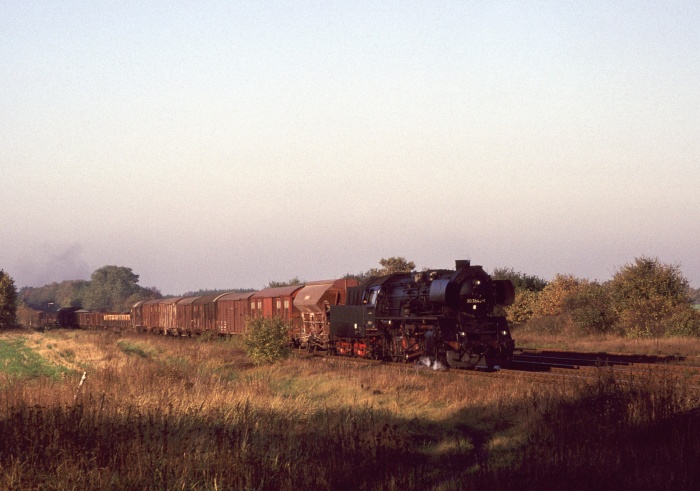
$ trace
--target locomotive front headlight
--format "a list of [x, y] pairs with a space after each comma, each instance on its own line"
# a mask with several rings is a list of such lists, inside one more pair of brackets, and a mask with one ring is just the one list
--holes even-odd
[[507, 334], [507, 331], [504, 330], [499, 333], [503, 336], [507, 336], [508, 332]]

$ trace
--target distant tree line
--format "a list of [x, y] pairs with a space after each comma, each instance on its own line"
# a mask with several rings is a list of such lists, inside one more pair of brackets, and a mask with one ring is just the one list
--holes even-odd
[[379, 261], [381, 268], [371, 268], [365, 272], [354, 274], [349, 273], [344, 276], [344, 278], [357, 280], [361, 283], [369, 278], [383, 276], [391, 274], [400, 273], [411, 272], [415, 270], [416, 266], [414, 262], [406, 260], [404, 257], [398, 256], [397, 257], [383, 258]]
[[[491, 275], [496, 279], [511, 279], [516, 289], [515, 303], [496, 313], [506, 316], [512, 325], [547, 333], [585, 334], [612, 333], [635, 337], [653, 337], [679, 335], [700, 336], [700, 289], [692, 289], [678, 266], [661, 263], [658, 258], [640, 257], [616, 271], [611, 280], [601, 283], [558, 273], [551, 281], [516, 271], [512, 268], [496, 268]], [[128, 267], [104, 266], [93, 273], [90, 280], [71, 280], [39, 287], [24, 287], [17, 292], [12, 278], [0, 269], [0, 328], [14, 325], [18, 304], [41, 310], [55, 310], [61, 307], [82, 307], [86, 309], [117, 312], [128, 311], [137, 301], [163, 298], [156, 287], [145, 288], [138, 285], [139, 277]], [[362, 281], [371, 277], [416, 270], [415, 263], [402, 257], [390, 257], [379, 260], [380, 268], [372, 268], [365, 272], [344, 276]], [[270, 281], [267, 288], [303, 284], [298, 276], [286, 281]], [[185, 295], [195, 296], [235, 291], [248, 293], [251, 289], [232, 290], [199, 290]]]
[[139, 301], [162, 298], [160, 291], [156, 287], [145, 288], [137, 284], [140, 276], [134, 273], [131, 268], [118, 266], [105, 266], [93, 271], [90, 281], [80, 280], [70, 280], [59, 283], [54, 283], [41, 287], [23, 287], [18, 294], [19, 302], [31, 308], [42, 310], [54, 310], [64, 307], [80, 307], [90, 310], [117, 312], [125, 312], [130, 310], [131, 306]]

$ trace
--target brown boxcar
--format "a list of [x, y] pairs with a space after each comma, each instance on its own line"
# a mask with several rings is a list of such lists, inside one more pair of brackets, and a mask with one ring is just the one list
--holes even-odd
[[165, 334], [177, 334], [177, 302], [183, 297], [173, 297], [171, 298], [162, 299], [157, 303], [158, 317], [158, 332]]
[[265, 318], [280, 317], [288, 322], [292, 326], [292, 330], [298, 329], [301, 323], [299, 311], [293, 305], [294, 298], [296, 294], [304, 285], [295, 285], [282, 287], [264, 289], [255, 293], [250, 297], [251, 313], [252, 316], [261, 316]]
[[154, 331], [158, 332], [160, 323], [159, 312], [159, 305], [160, 299], [156, 300], [150, 300], [143, 303], [141, 307], [142, 312], [141, 317], [142, 323], [141, 329], [149, 332]]
[[56, 311], [44, 311], [35, 309], [22, 305], [17, 310], [17, 323], [24, 327], [34, 329], [42, 329], [52, 327], [56, 327], [58, 324]]
[[216, 307], [216, 329], [219, 333], [226, 334], [241, 334], [244, 332], [246, 319], [251, 315], [251, 301], [250, 299], [254, 292], [246, 293], [228, 293], [220, 295], [215, 301]]
[[199, 296], [193, 296], [191, 297], [183, 297], [179, 299], [176, 305], [177, 324], [176, 327], [177, 333], [181, 335], [192, 335], [194, 328], [193, 302], [199, 298]]
[[216, 316], [217, 312], [215, 300], [221, 295], [217, 294], [213, 294], [197, 297], [192, 303], [192, 311], [193, 319], [192, 332], [195, 334], [200, 334], [204, 332], [217, 332], [216, 325]]
[[131, 311], [131, 327], [138, 331], [142, 330], [143, 326], [143, 305], [146, 301], [140, 301], [132, 306]]
[[128, 329], [131, 325], [131, 314], [127, 313], [106, 313], [103, 317], [103, 327], [108, 328], [123, 329]]
[[84, 309], [80, 309], [75, 312], [77, 319], [78, 327], [86, 329], [92, 329], [102, 327], [102, 319], [104, 314], [101, 312], [89, 311]]

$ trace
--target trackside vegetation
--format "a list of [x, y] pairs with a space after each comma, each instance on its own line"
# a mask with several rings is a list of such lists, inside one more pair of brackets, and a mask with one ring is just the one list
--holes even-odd
[[494, 271], [494, 277], [511, 279], [516, 287], [515, 303], [505, 309], [506, 316], [512, 325], [543, 334], [592, 335], [616, 334], [621, 336], [640, 339], [676, 336], [700, 337], [700, 312], [692, 307], [698, 294], [691, 287], [677, 265], [664, 264], [656, 258], [641, 257], [619, 269], [610, 281], [603, 283], [577, 278], [571, 275], [556, 275], [549, 283], [505, 268]]
[[16, 308], [17, 294], [13, 279], [7, 273], [0, 269], [0, 329], [11, 328], [15, 326], [16, 320]]
[[16, 331], [0, 334], [3, 345], [65, 369], [62, 377], [21, 375], [0, 378], [0, 489], [92, 489], [419, 490], [630, 489], [642, 490], [697, 489], [700, 479], [696, 458], [700, 453], [700, 422], [698, 390], [689, 374], [699, 367], [688, 364], [688, 374], [658, 370], [622, 376], [602, 367], [588, 378], [556, 377], [550, 381], [525, 374], [486, 376], [462, 371], [436, 372], [411, 365], [354, 363], [340, 358], [294, 355], [273, 364], [256, 364], [247, 356], [239, 339], [203, 341], [133, 333], [55, 330], [42, 333]]
[[246, 322], [246, 331], [243, 337], [243, 345], [248, 356], [254, 363], [259, 364], [271, 363], [288, 357], [291, 351], [289, 340], [290, 325], [281, 317], [266, 318], [260, 317], [250, 317]]

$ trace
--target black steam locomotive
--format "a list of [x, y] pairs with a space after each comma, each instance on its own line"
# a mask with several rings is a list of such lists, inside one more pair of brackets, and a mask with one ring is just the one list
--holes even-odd
[[345, 305], [330, 306], [330, 336], [335, 354], [398, 361], [410, 361], [428, 357], [432, 362], [443, 363], [455, 368], [490, 367], [505, 363], [513, 356], [514, 344], [506, 319], [493, 313], [496, 305], [510, 305], [514, 299], [514, 289], [510, 280], [494, 280], [479, 266], [471, 266], [469, 261], [456, 261], [456, 270], [434, 270], [412, 273], [402, 273], [370, 278], [358, 287], [349, 288]]

